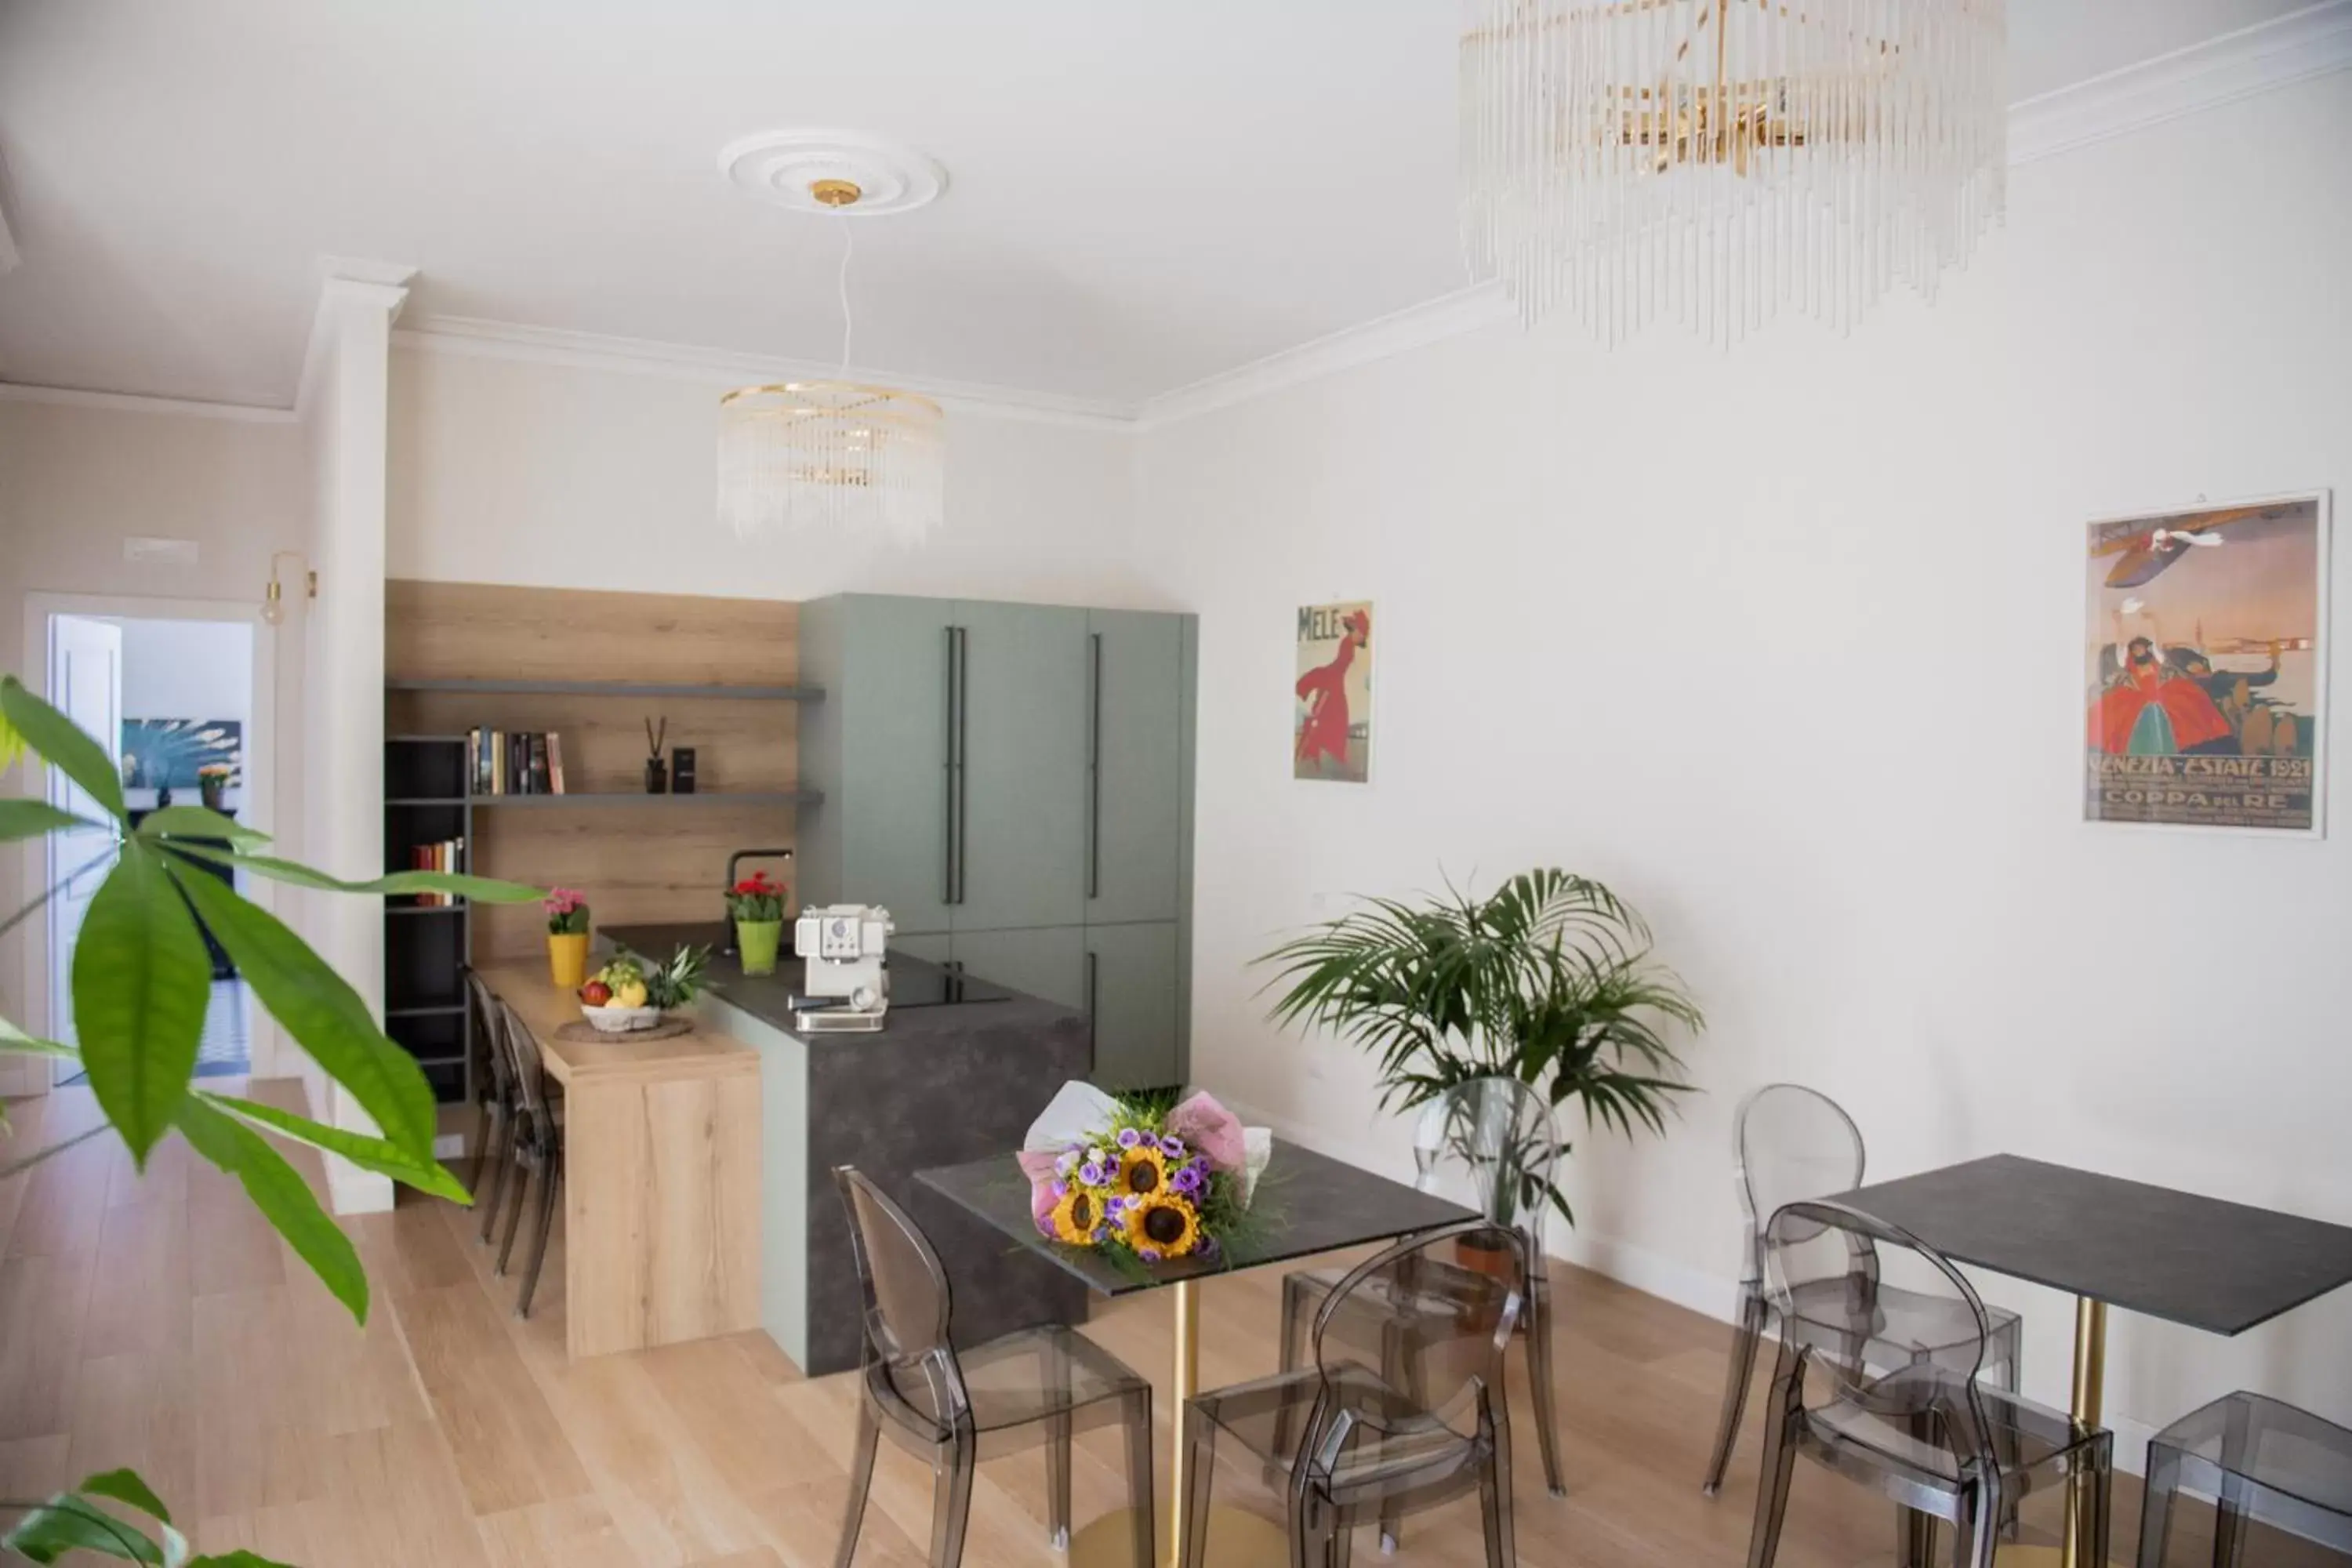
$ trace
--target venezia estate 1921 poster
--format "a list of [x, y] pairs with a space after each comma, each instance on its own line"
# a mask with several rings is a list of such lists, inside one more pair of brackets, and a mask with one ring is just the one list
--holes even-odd
[[2089, 528], [2085, 814], [2087, 820], [2314, 834], [2320, 830], [2318, 770], [2324, 755], [2327, 497], [2315, 494], [2097, 522]]
[[1297, 670], [1294, 720], [1294, 774], [1295, 778], [1360, 783], [1369, 782], [1372, 717], [1372, 605], [1368, 602], [1346, 602], [1300, 607], [1297, 630]]

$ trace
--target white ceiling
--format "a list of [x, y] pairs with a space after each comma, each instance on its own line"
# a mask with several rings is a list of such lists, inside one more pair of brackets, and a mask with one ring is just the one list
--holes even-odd
[[[815, 361], [839, 353], [836, 226], [752, 204], [718, 173], [717, 150], [746, 132], [791, 125], [859, 129], [914, 144], [947, 164], [950, 188], [929, 210], [856, 226], [857, 362], [890, 373], [1128, 404], [1451, 291], [1465, 280], [1454, 227], [1454, 7], [1442, 0], [0, 0], [0, 204], [23, 260], [0, 279], [0, 381], [285, 406], [291, 399], [323, 254], [416, 265], [411, 315], [460, 316]], [[2011, 0], [2013, 98], [2025, 98], [2297, 9], [2305, 0]]]

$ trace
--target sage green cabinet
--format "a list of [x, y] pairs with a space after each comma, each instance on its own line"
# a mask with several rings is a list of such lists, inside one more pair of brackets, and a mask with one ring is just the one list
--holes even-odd
[[1181, 1083], [1187, 1068], [1179, 1032], [1181, 976], [1177, 922], [1170, 921], [1118, 925], [1090, 925], [1084, 931], [1087, 999], [1094, 1027], [1094, 1083], [1112, 1090], [1150, 1088]]
[[1179, 916], [1181, 805], [1185, 783], [1183, 616], [1164, 614], [1098, 610], [1087, 613], [1091, 705], [1086, 922], [1092, 924], [1176, 920]]
[[958, 602], [953, 610], [959, 647], [957, 806], [958, 871], [950, 923], [955, 931], [1077, 926], [1084, 920], [1087, 727], [1087, 612], [1056, 607]]
[[1181, 1082], [1187, 1068], [1196, 620], [1188, 616], [847, 594], [801, 606], [803, 679], [827, 692], [800, 716], [801, 778], [824, 797], [799, 813], [799, 892], [803, 903], [882, 903], [893, 911], [898, 949], [1094, 1015], [1098, 1081], [1122, 1088]]
[[803, 903], [851, 901], [886, 906], [902, 933], [950, 930], [950, 864], [949, 745], [951, 602], [919, 598], [848, 595], [803, 605], [799, 624], [803, 680], [824, 689], [824, 700], [804, 706], [800, 723], [801, 779], [824, 793], [824, 801], [799, 812], [796, 858]]
[[957, 931], [951, 938], [953, 963], [971, 978], [989, 981], [1078, 1010], [1086, 1006], [1086, 932], [1077, 926], [1006, 931]]

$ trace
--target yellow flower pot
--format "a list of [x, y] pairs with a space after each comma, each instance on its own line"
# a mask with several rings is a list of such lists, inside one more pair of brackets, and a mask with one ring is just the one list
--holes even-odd
[[576, 990], [585, 984], [590, 932], [564, 934], [551, 933], [548, 938], [552, 982], [559, 987]]

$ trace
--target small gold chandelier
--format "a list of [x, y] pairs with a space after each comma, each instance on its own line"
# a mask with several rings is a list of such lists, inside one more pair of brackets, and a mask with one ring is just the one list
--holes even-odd
[[[944, 459], [943, 415], [938, 403], [910, 392], [841, 380], [803, 380], [750, 385], [727, 393], [719, 400], [718, 439], [718, 507], [720, 519], [742, 539], [787, 530], [911, 544], [940, 524], [943, 514]], [[858, 184], [840, 177], [810, 181], [806, 195], [824, 207], [845, 216], [865, 195]], [[843, 365], [847, 366], [852, 331], [846, 280], [851, 253], [845, 220], [841, 289], [844, 327]]]
[[1846, 329], [1898, 278], [1932, 300], [1940, 273], [1959, 263], [2004, 205], [2006, 0], [1467, 0], [1460, 50], [1464, 235], [1474, 274], [1502, 282], [1528, 323], [1559, 308], [1612, 343], [1663, 311], [1676, 312], [1717, 342], [1733, 342], [1786, 303]]

